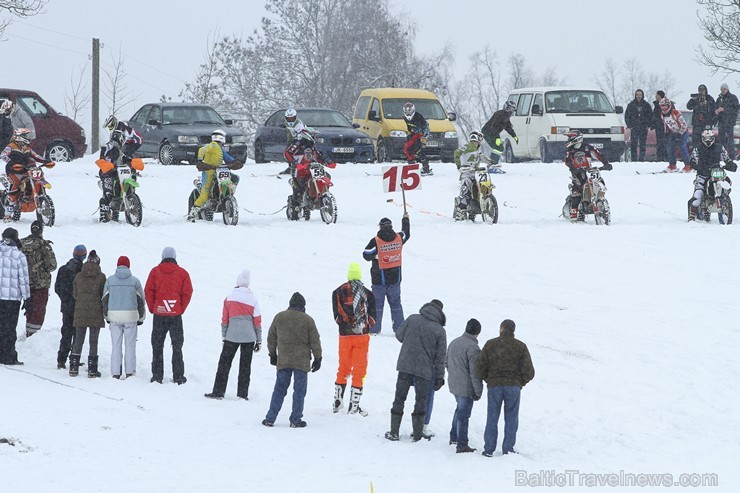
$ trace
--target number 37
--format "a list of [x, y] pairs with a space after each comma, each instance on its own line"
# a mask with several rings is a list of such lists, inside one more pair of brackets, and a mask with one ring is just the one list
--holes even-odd
[[412, 164], [408, 165], [383, 167], [383, 177], [384, 191], [387, 193], [400, 191], [401, 188], [407, 191], [417, 189], [421, 189], [421, 180], [419, 164]]

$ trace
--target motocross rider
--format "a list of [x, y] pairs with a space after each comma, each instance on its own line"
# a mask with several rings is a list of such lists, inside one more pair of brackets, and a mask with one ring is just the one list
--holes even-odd
[[710, 177], [712, 168], [720, 167], [720, 160], [725, 162], [724, 170], [733, 172], [737, 170], [737, 165], [732, 161], [727, 153], [717, 141], [713, 130], [707, 129], [701, 132], [701, 140], [703, 145], [699, 146], [693, 150], [691, 162], [691, 167], [696, 170], [697, 175], [694, 181], [694, 190], [692, 198], [689, 201], [689, 221], [693, 221], [697, 218], [698, 209], [702, 202], [706, 180]]
[[[291, 164], [291, 178], [290, 182], [292, 189], [292, 204], [294, 208], [293, 214], [297, 219], [297, 213], [301, 206], [302, 198], [311, 177], [310, 166], [312, 162], [317, 162], [327, 167], [332, 168], [336, 168], [336, 163], [332, 162], [326, 162], [319, 151], [314, 148], [315, 140], [313, 132], [309, 127], [304, 127], [296, 137], [298, 143], [296, 149], [300, 149], [301, 155], [295, 154], [291, 154], [290, 160]], [[288, 150], [286, 150], [286, 157], [288, 157]]]
[[143, 141], [141, 135], [125, 121], [119, 121], [115, 116], [111, 115], [105, 121], [104, 126], [111, 134], [115, 131], [120, 131], [124, 142], [120, 145], [124, 158], [129, 160], [134, 157], [135, 152], [141, 147]]
[[18, 203], [18, 198], [21, 180], [28, 170], [37, 166], [37, 163], [44, 163], [44, 158], [31, 149], [31, 131], [26, 128], [16, 128], [10, 142], [5, 148], [0, 155], [0, 162], [5, 165], [5, 171], [9, 185], [7, 196], [7, 203], [5, 206], [5, 212], [4, 221], [7, 222], [11, 221]]
[[287, 130], [289, 144], [286, 149], [284, 154], [289, 166], [279, 174], [291, 174], [291, 166], [293, 165], [294, 155], [298, 155], [303, 154], [303, 150], [299, 136], [302, 130], [308, 128], [297, 116], [296, 109], [290, 108], [285, 111], [284, 117], [285, 121], [285, 126]]
[[570, 221], [574, 223], [579, 220], [583, 220], [582, 214], [579, 218], [579, 205], [581, 201], [583, 192], [583, 187], [587, 180], [587, 171], [591, 166], [591, 160], [596, 159], [604, 164], [599, 170], [612, 170], [614, 166], [595, 149], [589, 144], [584, 142], [582, 133], [579, 131], [573, 131], [567, 135], [565, 162], [571, 173], [571, 178], [572, 182], [569, 186], [571, 192], [570, 201]]
[[[492, 150], [490, 157], [494, 164], [498, 164], [500, 158], [503, 152], [503, 144], [500, 135], [502, 131], [506, 130], [513, 139], [518, 143], [519, 139], [515, 132], [510, 119], [516, 109], [516, 104], [512, 101], [506, 101], [502, 110], [495, 111], [491, 118], [486, 122], [482, 128], [482, 133], [486, 141]], [[503, 173], [503, 170], [497, 171], [491, 171]]]
[[479, 131], [474, 131], [469, 134], [469, 142], [463, 147], [456, 150], [454, 154], [455, 163], [460, 173], [460, 190], [458, 202], [458, 207], [455, 214], [455, 220], [462, 220], [464, 217], [463, 212], [468, 209], [473, 198], [473, 191], [476, 184], [476, 179], [475, 172], [481, 161], [494, 166], [501, 166], [497, 164], [494, 165], [488, 157], [482, 154], [480, 147], [484, 137]]
[[[236, 159], [232, 156], [223, 148], [226, 141], [226, 132], [220, 129], [212, 131], [211, 142], [199, 148], [198, 153], [199, 166], [206, 168], [202, 172], [202, 176], [201, 180], [202, 186], [199, 197], [195, 201], [188, 215], [188, 221], [195, 222], [199, 212], [209, 199], [210, 191], [214, 181], [217, 168], [223, 164], [232, 164]], [[232, 181], [236, 186], [239, 180], [238, 176], [232, 173]]]
[[430, 133], [430, 129], [427, 121], [420, 113], [416, 112], [415, 106], [412, 102], [408, 102], [403, 105], [403, 112], [407, 127], [407, 141], [404, 146], [403, 150], [409, 164], [419, 161], [422, 165], [421, 175], [433, 175], [428, 159], [423, 151]]
[[[118, 175], [116, 167], [122, 165], [131, 167], [131, 156], [126, 154], [125, 138], [123, 132], [116, 129], [111, 133], [109, 141], [100, 149], [100, 158], [96, 163], [100, 169], [98, 174], [102, 188], [103, 195], [99, 201], [99, 222], [118, 221], [118, 211], [117, 207], [110, 207], [115, 199], [120, 186]], [[132, 178], [136, 180], [136, 172], [132, 168]]]

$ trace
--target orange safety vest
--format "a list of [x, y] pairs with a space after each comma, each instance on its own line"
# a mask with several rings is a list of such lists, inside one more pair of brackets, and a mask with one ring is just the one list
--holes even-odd
[[377, 254], [377, 258], [380, 269], [387, 269], [397, 267], [401, 267], [402, 261], [402, 252], [403, 242], [400, 235], [397, 233], [395, 238], [389, 242], [387, 242], [376, 236]]

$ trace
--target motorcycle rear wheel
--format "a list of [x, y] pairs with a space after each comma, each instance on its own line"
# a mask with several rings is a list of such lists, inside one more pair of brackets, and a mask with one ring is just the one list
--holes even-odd
[[222, 207], [222, 215], [223, 221], [225, 225], [230, 225], [234, 226], [238, 224], [239, 217], [238, 204], [236, 198], [233, 196], [229, 196], [223, 200]]
[[332, 194], [326, 191], [320, 198], [320, 214], [323, 221], [328, 224], [336, 223], [337, 219], [337, 210], [336, 201]]
[[140, 226], [143, 218], [143, 209], [142, 204], [140, 199], [136, 193], [130, 193], [128, 197], [128, 207], [125, 208], [125, 213], [126, 221], [130, 224], [136, 227]]

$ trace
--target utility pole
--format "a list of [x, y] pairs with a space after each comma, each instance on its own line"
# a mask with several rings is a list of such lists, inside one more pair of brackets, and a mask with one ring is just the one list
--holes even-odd
[[100, 138], [99, 133], [100, 127], [99, 116], [99, 103], [100, 91], [99, 82], [100, 60], [100, 45], [99, 38], [92, 38], [92, 96], [91, 135], [91, 144], [90, 149], [91, 153], [95, 153], [99, 150], [100, 144]]

